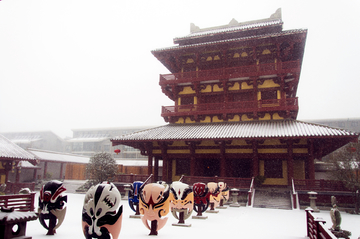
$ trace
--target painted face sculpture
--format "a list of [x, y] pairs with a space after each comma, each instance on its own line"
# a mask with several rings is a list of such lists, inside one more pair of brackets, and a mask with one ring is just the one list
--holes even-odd
[[[150, 231], [150, 235], [157, 235], [159, 230], [166, 224], [168, 218], [160, 218], [163, 216], [167, 215], [169, 211], [169, 187], [156, 183], [150, 183], [140, 188], [140, 212], [142, 216], [141, 218], [144, 224]], [[152, 222], [150, 227], [148, 221]]]
[[171, 190], [170, 209], [174, 217], [180, 221], [177, 223], [184, 223], [187, 218], [189, 218], [193, 210], [194, 206], [193, 207], [194, 201], [194, 194], [192, 191], [191, 187], [187, 184], [178, 181], [174, 181], [171, 186]]
[[210, 210], [214, 210], [214, 208], [218, 206], [220, 202], [221, 196], [219, 187], [217, 183], [213, 182], [209, 182], [207, 185], [209, 190], [210, 196]]
[[82, 229], [86, 239], [94, 238], [111, 239], [109, 238], [117, 239], [120, 233], [122, 222], [122, 216], [123, 208], [120, 204], [121, 196], [117, 188], [111, 183], [103, 183], [92, 187], [89, 189], [85, 196], [82, 214]]
[[[66, 211], [65, 203], [67, 202], [67, 196], [63, 196], [62, 193], [66, 191], [66, 188], [64, 187], [62, 182], [56, 180], [52, 180], [41, 187], [39, 198], [39, 209], [38, 207], [39, 220], [42, 226], [48, 230], [47, 235], [53, 235], [56, 233], [56, 229], [60, 227], [65, 217]], [[48, 219], [48, 224], [44, 221]]]
[[226, 183], [222, 182], [219, 182], [218, 184], [221, 196], [220, 202], [220, 206], [224, 206], [222, 205], [227, 202], [229, 198], [229, 188]]
[[194, 210], [198, 213], [197, 216], [202, 216], [202, 213], [206, 211], [209, 205], [209, 201], [210, 193], [209, 193], [207, 185], [204, 183], [195, 183], [193, 184], [194, 202]]
[[140, 188], [143, 184], [144, 183], [140, 181], [136, 181], [131, 185], [131, 189], [129, 192], [128, 200], [130, 208], [135, 212], [135, 215], [140, 215], [139, 208], [139, 192]]

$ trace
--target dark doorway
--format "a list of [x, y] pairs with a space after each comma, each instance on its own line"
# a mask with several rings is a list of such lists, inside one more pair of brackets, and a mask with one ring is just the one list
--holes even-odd
[[203, 175], [207, 177], [212, 177], [221, 175], [220, 174], [220, 164], [219, 159], [203, 159], [204, 174]]
[[232, 159], [231, 161], [231, 165], [232, 177], [247, 178], [251, 178], [252, 174], [252, 168], [251, 159], [241, 158], [243, 159]]

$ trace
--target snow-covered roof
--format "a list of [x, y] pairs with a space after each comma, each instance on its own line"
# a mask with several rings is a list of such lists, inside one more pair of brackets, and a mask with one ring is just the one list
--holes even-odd
[[29, 149], [29, 153], [30, 152], [35, 155], [42, 160], [54, 161], [59, 162], [79, 163], [87, 164], [88, 163], [90, 158], [87, 156], [83, 156], [74, 154], [70, 154], [58, 152], [41, 150], [37, 149]]
[[7, 159], [24, 160], [31, 161], [29, 162], [35, 163], [37, 159], [37, 157], [27, 151], [23, 149], [19, 146], [12, 142], [8, 139], [2, 135], [0, 135], [0, 159]]
[[[90, 158], [89, 156], [85, 156], [73, 154], [64, 153], [58, 152], [41, 150], [37, 149], [29, 149], [29, 153], [30, 152], [35, 155], [41, 160], [69, 163], [75, 163], [86, 164], [89, 162]], [[147, 159], [115, 159], [117, 164], [127, 166], [147, 166]], [[159, 166], [162, 166], [162, 161], [159, 161]]]

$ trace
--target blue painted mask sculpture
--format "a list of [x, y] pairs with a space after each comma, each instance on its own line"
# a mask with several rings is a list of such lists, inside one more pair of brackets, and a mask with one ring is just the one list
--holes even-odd
[[178, 224], [184, 224], [186, 219], [189, 218], [193, 210], [194, 206], [194, 195], [192, 190], [190, 186], [187, 184], [178, 181], [174, 181], [171, 185], [170, 209], [174, 217], [179, 220]]
[[92, 238], [111, 239], [117, 239], [120, 233], [122, 222], [122, 216], [123, 208], [120, 204], [121, 196], [118, 190], [114, 184], [110, 183], [103, 183], [92, 187], [89, 189], [85, 196], [82, 215], [82, 227], [84, 235], [88, 239]]
[[[66, 191], [66, 188], [64, 187], [62, 182], [56, 180], [52, 180], [41, 187], [39, 198], [39, 206], [38, 210], [39, 220], [42, 226], [48, 230], [47, 235], [53, 235], [56, 233], [56, 229], [60, 227], [64, 219], [66, 212], [65, 202], [67, 202], [67, 196], [63, 196], [62, 193]], [[44, 220], [49, 220], [48, 225]]]
[[[152, 183], [144, 185], [140, 189], [140, 208], [141, 218], [144, 224], [150, 231], [150, 235], [157, 235], [159, 230], [166, 224], [168, 218], [160, 218], [163, 216], [167, 215], [169, 211], [169, 187], [162, 185], [158, 183]], [[148, 223], [148, 219], [151, 223], [150, 227]]]
[[139, 206], [139, 192], [140, 188], [143, 184], [143, 182], [141, 181], [135, 181], [131, 186], [131, 190], [129, 191], [128, 200], [130, 208], [135, 212], [135, 215], [140, 215]]
[[194, 202], [194, 209], [197, 213], [197, 216], [202, 216], [202, 213], [206, 211], [209, 205], [209, 198], [210, 196], [207, 185], [204, 183], [195, 183], [193, 184]]

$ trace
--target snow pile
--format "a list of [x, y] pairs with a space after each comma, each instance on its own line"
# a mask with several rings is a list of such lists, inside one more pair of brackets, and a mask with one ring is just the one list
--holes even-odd
[[[288, 239], [295, 239], [306, 238], [306, 222], [304, 210], [287, 210], [243, 207], [237, 208], [229, 207], [226, 209], [220, 209], [218, 214], [204, 213], [209, 218], [205, 220], [188, 218], [185, 222], [192, 224], [191, 227], [175, 227], [170, 224], [179, 222], [170, 214], [167, 215], [168, 221], [164, 228], [160, 230], [157, 238], [161, 239], [170, 238], [174, 239], [209, 238], [252, 238], [261, 239], [265, 238]], [[40, 225], [39, 221], [32, 221], [28, 223], [26, 235], [30, 236], [34, 239], [54, 239], [85, 238], [82, 232], [81, 225], [81, 217], [84, 194], [76, 194], [68, 193], [67, 213], [64, 221], [54, 236], [46, 236], [46, 230]], [[122, 227], [119, 238], [130, 238], [134, 239], [147, 238], [150, 231], [144, 226], [140, 219], [129, 218], [133, 213], [126, 200], [122, 200], [124, 211]], [[348, 230], [352, 232], [351, 238], [358, 238], [360, 235], [360, 215], [353, 215], [342, 212], [342, 229]], [[329, 211], [321, 211], [317, 216], [325, 219], [327, 228], [332, 227]], [[192, 215], [197, 215], [194, 211]], [[37, 207], [37, 198], [35, 206]]]

